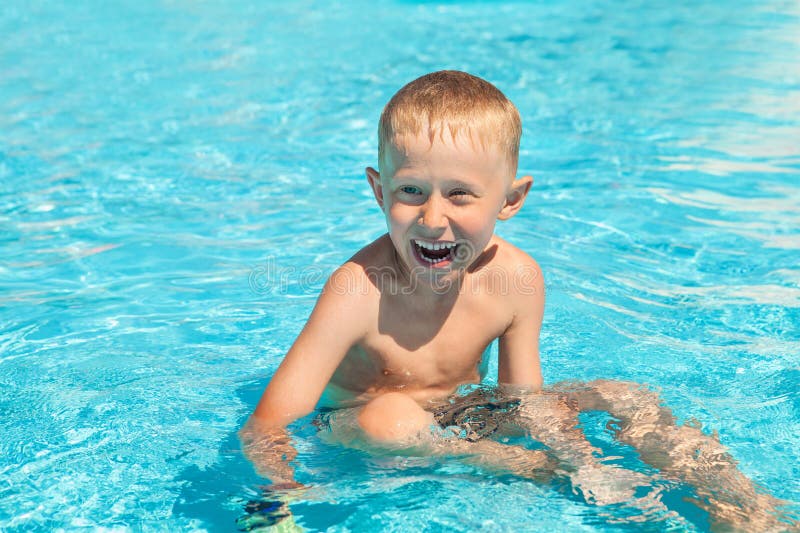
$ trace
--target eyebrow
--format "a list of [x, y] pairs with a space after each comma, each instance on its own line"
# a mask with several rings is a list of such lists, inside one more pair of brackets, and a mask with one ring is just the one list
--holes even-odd
[[466, 183], [466, 182], [456, 179], [452, 179], [450, 180], [445, 180], [447, 184], [454, 185], [460, 187], [471, 189], [475, 188], [475, 184]]
[[[474, 184], [469, 183], [461, 180], [457, 178], [446, 178], [442, 180], [445, 184], [452, 186], [456, 186], [466, 188], [474, 188]], [[393, 181], [407, 180], [410, 181], [427, 181], [421, 178], [414, 174], [397, 176], [396, 174], [389, 177]]]

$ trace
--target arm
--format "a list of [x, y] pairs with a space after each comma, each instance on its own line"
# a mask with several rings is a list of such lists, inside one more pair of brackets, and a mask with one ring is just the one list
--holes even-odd
[[[546, 445], [552, 454], [565, 464], [569, 472], [560, 469], [556, 471], [569, 477], [575, 489], [580, 491], [588, 502], [599, 504], [615, 504], [663, 507], [660, 502], [640, 502], [635, 496], [637, 488], [650, 486], [650, 479], [644, 475], [603, 464], [596, 457], [598, 450], [589, 443], [578, 424], [578, 410], [561, 395], [542, 392], [542, 376], [539, 355], [539, 335], [542, 323], [545, 297], [544, 281], [540, 268], [531, 258], [517, 270], [512, 291], [511, 305], [514, 315], [511, 323], [500, 339], [498, 380], [499, 384], [523, 389], [520, 421], [532, 438]], [[545, 462], [536, 475], [543, 475], [552, 464]]]
[[526, 262], [520, 264], [515, 272], [511, 276], [512, 280], [509, 301], [513, 314], [510, 323], [499, 340], [498, 382], [502, 385], [512, 385], [521, 386], [531, 391], [540, 391], [543, 382], [539, 356], [539, 337], [543, 316], [545, 296], [544, 280], [539, 266], [528, 257]]
[[291, 442], [291, 437], [284, 428], [260, 425], [258, 420], [251, 416], [239, 432], [239, 436], [245, 456], [250, 460], [259, 475], [270, 479], [276, 487], [293, 487], [297, 485], [294, 479], [294, 471], [289, 462], [295, 458], [297, 453]]
[[293, 472], [288, 463], [297, 455], [284, 428], [291, 422], [312, 412], [326, 385], [351, 346], [357, 342], [364, 333], [363, 320], [366, 302], [365, 291], [358, 289], [364, 281], [363, 270], [353, 263], [347, 263], [335, 271], [326, 284], [305, 326], [275, 373], [250, 418], [240, 433], [245, 453], [260, 474], [271, 478], [275, 483], [292, 482]]
[[545, 444], [561, 459], [575, 468], [597, 466], [596, 449], [587, 441], [583, 432], [578, 426], [578, 413], [573, 402], [569, 402], [561, 395], [541, 391], [543, 382], [539, 354], [539, 335], [542, 323], [545, 297], [544, 280], [539, 266], [528, 257], [516, 270], [510, 301], [513, 314], [512, 321], [500, 339], [498, 381], [507, 391], [521, 393], [522, 400], [521, 419], [531, 437]]

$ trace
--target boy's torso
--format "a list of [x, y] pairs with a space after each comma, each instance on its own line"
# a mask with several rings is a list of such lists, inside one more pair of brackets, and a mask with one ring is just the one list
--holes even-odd
[[321, 399], [320, 406], [335, 407], [358, 404], [384, 392], [402, 391], [420, 402], [434, 401], [448, 396], [462, 383], [477, 383], [483, 377], [479, 368], [484, 352], [492, 341], [502, 335], [511, 322], [513, 313], [506, 304], [509, 292], [514, 290], [513, 272], [522, 251], [494, 236], [479, 267], [465, 274], [458, 291], [423, 301], [400, 290], [390, 290], [391, 282], [385, 276], [394, 266], [393, 248], [388, 236], [383, 236], [357, 254], [352, 260], [366, 273], [382, 272], [381, 278], [364, 276], [364, 291], [368, 300], [369, 313], [357, 319], [364, 321], [365, 332], [360, 341], [353, 345], [337, 369]]

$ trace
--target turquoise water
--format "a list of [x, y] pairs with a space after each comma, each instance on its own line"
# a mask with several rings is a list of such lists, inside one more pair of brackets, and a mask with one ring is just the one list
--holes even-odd
[[[302, 325], [327, 274], [385, 229], [362, 172], [376, 161], [376, 122], [384, 102], [404, 83], [426, 72], [450, 67], [489, 78], [519, 106], [525, 126], [519, 171], [536, 176], [523, 212], [497, 232], [533, 255], [544, 268], [549, 292], [541, 347], [546, 382], [603, 377], [639, 381], [658, 387], [681, 420], [698, 419], [728, 446], [744, 472], [778, 497], [800, 502], [800, 61], [800, 7], [789, 1], [679, 2], [346, 2], [118, 2], [12, 2], [0, 6], [0, 516], [0, 530], [17, 531], [88, 528], [228, 531], [263, 483], [240, 454], [235, 434]], [[514, 478], [493, 476], [457, 462], [417, 458], [374, 457], [321, 443], [306, 419], [295, 427], [299, 479], [314, 488], [291, 505], [297, 523], [314, 530], [504, 530], [601, 531], [627, 528], [612, 519], [621, 512], [592, 506], [553, 488]], [[649, 524], [653, 530], [706, 530], [705, 518], [675, 494], [671, 503], [684, 519]], [[614, 452], [599, 417], [585, 418], [588, 433]]]

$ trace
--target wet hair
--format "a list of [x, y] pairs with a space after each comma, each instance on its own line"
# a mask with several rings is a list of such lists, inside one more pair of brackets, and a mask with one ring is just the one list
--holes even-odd
[[378, 132], [379, 140], [379, 167], [383, 167], [387, 153], [387, 147], [402, 136], [409, 135], [416, 136], [426, 132], [432, 143], [437, 135], [442, 141], [447, 130], [455, 141], [457, 134], [466, 134], [472, 142], [478, 141], [483, 147], [494, 146], [507, 153], [512, 170], [516, 173], [521, 133], [521, 119], [516, 107], [502, 92], [489, 82], [465, 72], [444, 70], [427, 74], [410, 82], [399, 90], [385, 106], [380, 119]]

